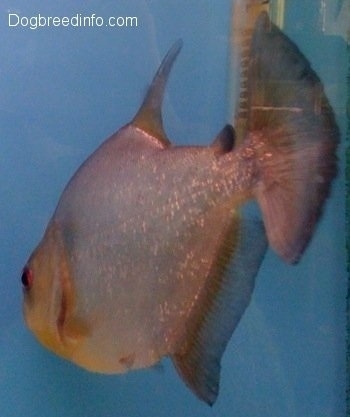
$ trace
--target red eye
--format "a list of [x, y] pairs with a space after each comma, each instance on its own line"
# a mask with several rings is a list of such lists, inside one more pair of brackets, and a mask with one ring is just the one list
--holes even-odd
[[21, 278], [22, 283], [25, 289], [29, 289], [32, 285], [33, 281], [33, 274], [32, 270], [27, 267], [26, 266], [23, 270], [23, 272]]

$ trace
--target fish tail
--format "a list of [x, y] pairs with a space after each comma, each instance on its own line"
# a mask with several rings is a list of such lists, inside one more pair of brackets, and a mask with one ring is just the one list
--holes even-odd
[[336, 146], [339, 140], [339, 133], [332, 109], [325, 95], [322, 84], [306, 59], [293, 42], [271, 23], [265, 12], [258, 18], [251, 44], [247, 96], [249, 111], [247, 123], [246, 143], [249, 149], [254, 151], [258, 179], [254, 194], [260, 206], [269, 242], [276, 252], [288, 262], [294, 263], [299, 260], [311, 237], [315, 226], [321, 214], [323, 205], [330, 192], [330, 185], [337, 172]]

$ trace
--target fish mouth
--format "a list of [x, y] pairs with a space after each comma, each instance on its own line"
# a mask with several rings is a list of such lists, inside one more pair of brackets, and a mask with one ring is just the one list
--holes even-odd
[[50, 350], [62, 357], [69, 360], [73, 360], [74, 353], [84, 339], [90, 334], [90, 330], [83, 320], [80, 320], [72, 316], [72, 304], [71, 306], [69, 295], [63, 292], [59, 305], [57, 318], [53, 322], [51, 326], [35, 331], [34, 332], [41, 343]]
[[67, 317], [67, 313], [68, 309], [67, 304], [67, 297], [63, 293], [60, 302], [59, 300], [58, 314], [55, 319], [51, 322], [52, 324], [44, 328], [33, 330], [33, 331], [40, 342], [47, 348], [63, 358], [70, 359], [72, 354], [72, 346], [71, 344], [72, 340], [66, 335]]
[[[63, 357], [67, 357], [67, 351], [66, 347], [62, 338], [62, 331], [59, 327], [57, 322], [51, 322], [51, 326], [49, 323], [44, 324], [40, 319], [40, 323], [38, 320], [31, 320], [30, 318], [26, 318], [26, 322], [28, 326], [33, 333], [41, 344], [51, 351]], [[64, 317], [63, 320], [64, 323]]]
[[74, 289], [71, 281], [66, 275], [66, 278], [62, 280], [62, 287], [61, 298], [59, 302], [57, 319], [56, 320], [56, 337], [58, 338], [59, 350], [63, 350], [63, 356], [70, 358], [83, 340], [91, 334], [91, 329], [87, 321], [76, 314], [76, 298]]
[[59, 338], [63, 345], [65, 343], [64, 332], [64, 326], [66, 321], [67, 311], [67, 297], [64, 291], [63, 291], [60, 305], [59, 312], [56, 322], [57, 330]]

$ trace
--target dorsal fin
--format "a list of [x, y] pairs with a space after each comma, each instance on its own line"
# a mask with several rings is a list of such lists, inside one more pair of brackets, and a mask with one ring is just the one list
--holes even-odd
[[170, 71], [175, 60], [182, 47], [182, 41], [180, 38], [171, 48], [163, 60], [158, 70], [153, 79], [152, 83], [140, 108], [132, 122], [133, 125], [141, 129], [147, 133], [161, 141], [164, 145], [169, 146], [170, 142], [165, 133], [163, 128], [161, 108], [166, 84]]
[[218, 134], [214, 140], [211, 146], [215, 151], [218, 154], [224, 154], [231, 151], [233, 149], [235, 142], [235, 131], [233, 127], [229, 124], [227, 124]]

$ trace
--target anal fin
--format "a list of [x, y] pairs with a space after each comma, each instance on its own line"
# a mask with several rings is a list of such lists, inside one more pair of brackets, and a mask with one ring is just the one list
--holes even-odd
[[267, 247], [267, 243], [263, 226], [260, 221], [240, 221], [235, 217], [220, 248], [205, 285], [196, 305], [188, 321], [186, 336], [184, 341], [172, 357], [176, 369], [188, 387], [202, 400], [211, 405], [215, 402], [219, 389], [221, 358], [228, 342], [241, 317], [249, 303], [254, 286], [255, 278]]

